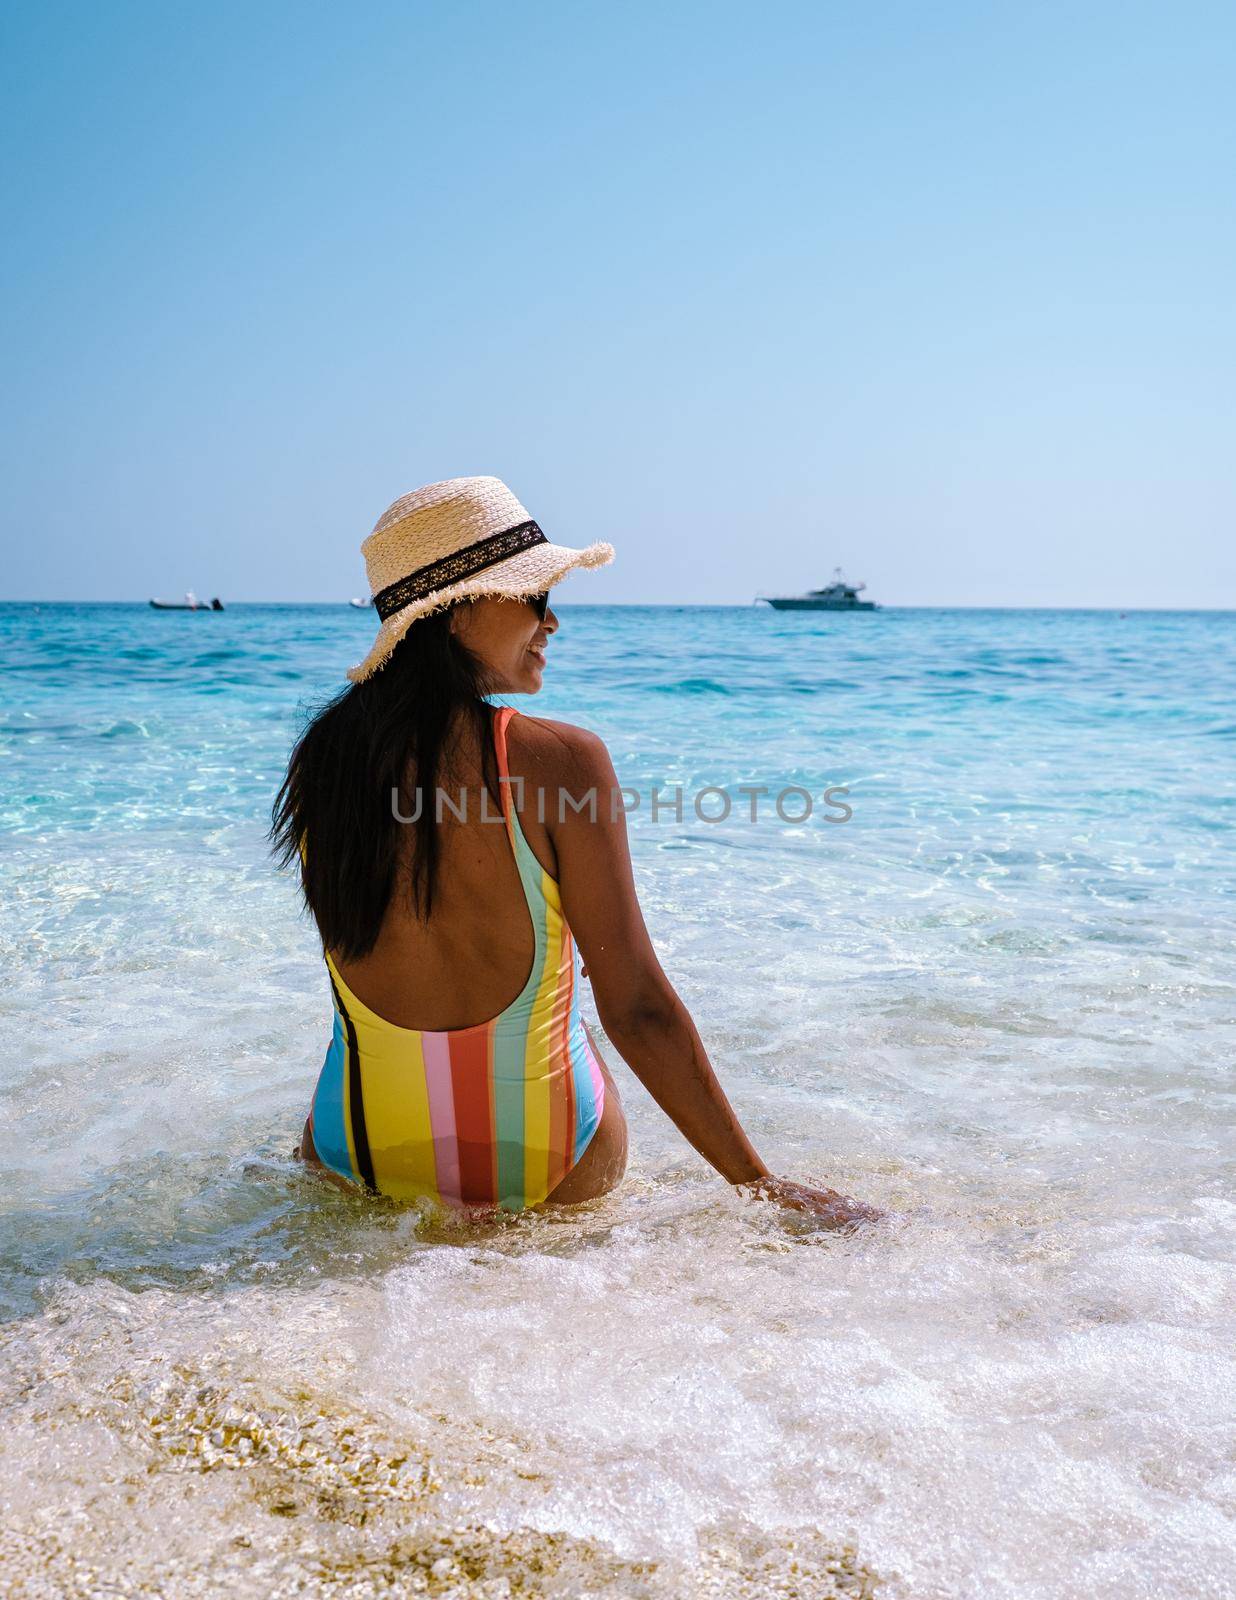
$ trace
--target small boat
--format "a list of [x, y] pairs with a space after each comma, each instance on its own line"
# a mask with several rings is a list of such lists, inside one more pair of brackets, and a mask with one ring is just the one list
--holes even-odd
[[850, 584], [844, 578], [841, 567], [834, 569], [834, 581], [826, 587], [809, 591], [799, 596], [773, 597], [760, 595], [756, 597], [778, 610], [808, 610], [873, 611], [879, 608], [875, 602], [859, 599], [858, 595], [866, 587], [865, 583]]
[[369, 609], [372, 605], [372, 600], [368, 598], [363, 598], [353, 597], [349, 603], [351, 607], [361, 609]]
[[159, 610], [184, 611], [222, 611], [224, 607], [220, 599], [216, 597], [208, 601], [199, 601], [192, 591], [187, 591], [182, 602], [168, 602], [150, 598], [149, 605], [153, 608]]

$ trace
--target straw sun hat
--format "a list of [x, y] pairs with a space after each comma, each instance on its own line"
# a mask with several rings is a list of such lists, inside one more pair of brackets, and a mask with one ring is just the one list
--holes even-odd
[[599, 541], [580, 549], [551, 543], [506, 485], [494, 476], [454, 478], [427, 485], [397, 499], [382, 515], [361, 548], [380, 625], [374, 644], [363, 661], [346, 674], [354, 682], [362, 682], [381, 667], [415, 620], [461, 599], [484, 596], [524, 597], [545, 592], [574, 568], [607, 565], [615, 556], [612, 545]]

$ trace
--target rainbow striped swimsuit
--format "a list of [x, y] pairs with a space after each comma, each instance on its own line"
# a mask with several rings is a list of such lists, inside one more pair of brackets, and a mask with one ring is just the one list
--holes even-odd
[[[605, 1083], [584, 1029], [579, 1007], [579, 960], [563, 914], [558, 884], [542, 867], [525, 838], [508, 782], [500, 784], [504, 817], [536, 937], [532, 969], [521, 993], [495, 1018], [468, 1028], [438, 1032], [401, 1028], [370, 1011], [349, 991], [327, 953], [334, 1003], [334, 1030], [313, 1097], [311, 1131], [318, 1157], [327, 1167], [375, 1192], [405, 1201], [426, 1196], [452, 1208], [495, 1205], [514, 1211], [542, 1203], [582, 1155], [601, 1120]], [[499, 774], [508, 778], [506, 728], [516, 708], [505, 707], [495, 715], [494, 731]]]

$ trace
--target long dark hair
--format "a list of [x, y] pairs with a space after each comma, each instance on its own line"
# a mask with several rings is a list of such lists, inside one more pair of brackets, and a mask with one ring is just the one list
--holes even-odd
[[427, 919], [433, 903], [439, 849], [436, 795], [447, 737], [473, 724], [482, 754], [483, 782], [498, 803], [498, 784], [482, 662], [451, 633], [449, 609], [417, 619], [378, 672], [341, 692], [316, 711], [293, 749], [286, 774], [273, 806], [270, 835], [276, 857], [284, 867], [299, 859], [304, 899], [316, 922], [325, 948], [347, 960], [358, 960], [372, 950], [397, 881], [401, 829], [413, 827], [409, 896], [414, 913]]

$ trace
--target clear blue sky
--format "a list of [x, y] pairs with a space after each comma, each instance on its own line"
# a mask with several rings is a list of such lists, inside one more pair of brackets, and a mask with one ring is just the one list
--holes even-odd
[[570, 579], [562, 600], [735, 602], [823, 581], [838, 562], [888, 603], [1236, 606], [1236, 9], [1229, 3], [634, 3], [130, 3], [10, 0], [0, 18], [3, 191], [3, 598], [135, 598], [193, 588], [229, 599], [343, 599], [364, 589], [358, 545], [391, 498], [431, 479], [481, 472], [503, 476], [553, 539], [615, 543], [614, 566]]

